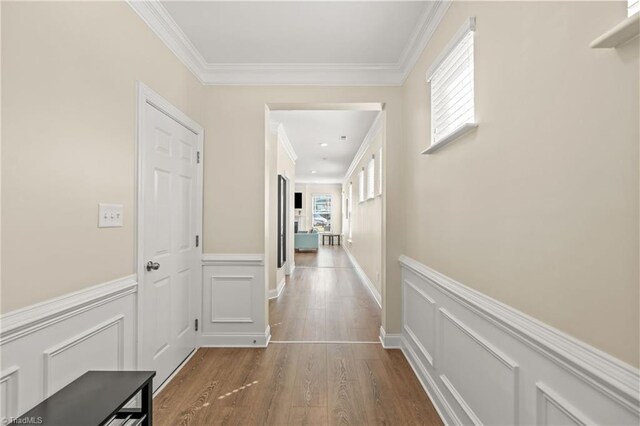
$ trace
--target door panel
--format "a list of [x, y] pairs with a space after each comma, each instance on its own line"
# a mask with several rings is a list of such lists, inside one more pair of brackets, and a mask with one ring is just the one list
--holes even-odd
[[158, 269], [145, 271], [141, 284], [142, 332], [141, 367], [156, 370], [157, 374], [153, 387], [158, 388], [195, 347], [194, 320], [196, 316], [198, 279], [197, 269], [200, 259], [199, 250], [195, 245], [195, 236], [199, 228], [197, 211], [200, 202], [196, 199], [199, 187], [196, 154], [198, 150], [198, 136], [194, 133], [147, 102], [145, 106], [142, 131], [143, 179], [142, 199], [144, 216], [141, 225], [144, 257], [139, 261], [158, 263]]

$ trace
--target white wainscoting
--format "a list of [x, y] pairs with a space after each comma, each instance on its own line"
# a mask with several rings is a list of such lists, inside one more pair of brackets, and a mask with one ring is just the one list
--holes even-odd
[[0, 349], [2, 353], [0, 368], [0, 418], [12, 417], [22, 414], [88, 370], [97, 369], [105, 370], [136, 369], [136, 300], [137, 284], [136, 277], [132, 275], [92, 287], [6, 314], [0, 318]]
[[264, 259], [263, 254], [203, 254], [202, 310], [203, 315], [199, 337], [199, 345], [203, 347], [265, 347], [270, 339], [270, 333], [266, 318], [266, 289]]
[[[444, 420], [448, 424], [527, 425], [593, 425], [638, 425], [640, 421], [640, 376], [638, 370], [588, 345], [459, 283], [410, 258], [402, 256], [403, 324], [400, 346]], [[391, 340], [381, 329], [381, 340]]]

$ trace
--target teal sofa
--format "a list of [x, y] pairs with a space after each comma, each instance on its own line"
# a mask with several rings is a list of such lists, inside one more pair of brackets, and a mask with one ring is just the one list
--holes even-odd
[[300, 232], [295, 234], [294, 239], [294, 250], [318, 250], [319, 244], [319, 234], [316, 232], [311, 233], [307, 232]]

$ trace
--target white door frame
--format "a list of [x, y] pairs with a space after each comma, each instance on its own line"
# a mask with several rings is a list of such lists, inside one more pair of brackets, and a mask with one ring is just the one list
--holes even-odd
[[[144, 219], [144, 201], [143, 203], [145, 162], [142, 136], [145, 117], [145, 105], [149, 104], [195, 133], [197, 137], [198, 150], [200, 154], [199, 165], [197, 169], [198, 183], [197, 187], [196, 226], [196, 235], [200, 235], [200, 243], [197, 249], [198, 263], [201, 263], [203, 246], [202, 224], [203, 212], [203, 152], [204, 128], [143, 83], [136, 81], [137, 97], [137, 115], [136, 122], [137, 126], [136, 157], [136, 240], [135, 269], [137, 273], [137, 326], [136, 365], [137, 369], [150, 367], [142, 365], [142, 336], [144, 332], [143, 315], [144, 282], [145, 278], [144, 240], [142, 231]], [[194, 296], [201, 294], [202, 284], [202, 268], [200, 264], [196, 269]], [[200, 297], [195, 297], [196, 307], [195, 318], [201, 319], [202, 302]], [[201, 326], [195, 335], [194, 348], [198, 348]]]

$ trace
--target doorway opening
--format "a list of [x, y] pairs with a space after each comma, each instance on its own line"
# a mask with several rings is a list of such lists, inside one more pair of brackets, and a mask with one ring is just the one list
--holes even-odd
[[384, 195], [382, 190], [384, 181], [385, 115], [383, 103], [318, 105], [308, 104], [268, 105], [265, 112], [266, 180], [265, 260], [268, 301], [267, 316], [273, 342], [378, 342], [384, 299]]

